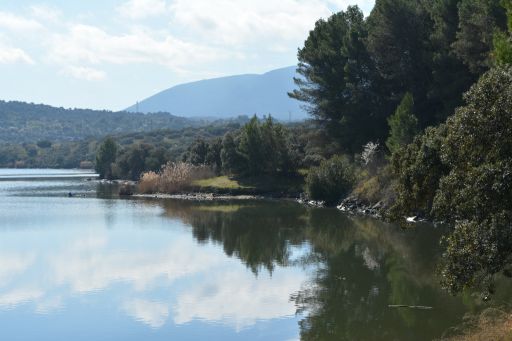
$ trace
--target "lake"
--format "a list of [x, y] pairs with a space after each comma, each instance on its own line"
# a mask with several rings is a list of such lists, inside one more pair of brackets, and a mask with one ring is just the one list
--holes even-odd
[[[91, 172], [43, 170], [0, 170], [0, 329], [3, 340], [361, 340], [432, 340], [462, 321], [463, 315], [478, 308], [471, 299], [449, 296], [439, 288], [435, 270], [440, 251], [439, 239], [444, 230], [425, 224], [407, 230], [369, 218], [346, 215], [334, 209], [306, 208], [293, 202], [273, 201], [199, 202], [154, 199], [118, 198], [114, 187], [90, 180]], [[430, 310], [388, 307], [396, 304], [430, 306]]]

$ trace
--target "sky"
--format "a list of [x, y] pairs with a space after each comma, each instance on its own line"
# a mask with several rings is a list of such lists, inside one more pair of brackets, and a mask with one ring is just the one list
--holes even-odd
[[70, 0], [16, 0], [18, 1], [0, 1], [0, 99], [50, 104], [58, 107], [121, 110], [158, 92], [178, 84], [222, 76], [252, 73], [260, 74], [277, 68], [295, 65], [297, 52], [317, 20], [356, 4], [368, 15], [375, 0], [90, 0], [86, 1]]

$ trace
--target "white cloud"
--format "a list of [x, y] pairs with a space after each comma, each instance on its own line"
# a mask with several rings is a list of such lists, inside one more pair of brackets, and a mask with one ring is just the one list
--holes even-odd
[[133, 19], [143, 19], [149, 17], [160, 15], [164, 14], [166, 10], [166, 1], [162, 0], [131, 0], [118, 7], [118, 11], [122, 16]]
[[106, 288], [115, 282], [128, 282], [138, 291], [144, 291], [155, 281], [160, 278], [164, 278], [168, 284], [179, 278], [205, 270], [220, 262], [221, 258], [217, 255], [202, 253], [190, 255], [188, 251], [191, 244], [177, 240], [166, 248], [149, 252], [138, 252], [134, 251], [124, 252], [109, 250], [107, 243], [89, 243], [75, 244], [51, 260], [54, 275], [57, 283], [69, 285], [74, 292], [89, 292]]
[[178, 301], [174, 310], [174, 323], [179, 324], [188, 323], [195, 319], [203, 319], [227, 324], [239, 330], [254, 324], [259, 320], [289, 317], [294, 315], [296, 310], [294, 305], [289, 299], [290, 295], [300, 289], [301, 284], [305, 279], [305, 275], [289, 269], [279, 269], [273, 276], [262, 274], [255, 281], [252, 272], [223, 272], [209, 278], [207, 282], [202, 282], [192, 287], [178, 297]]
[[0, 307], [5, 308], [13, 308], [20, 304], [26, 303], [37, 299], [43, 296], [44, 292], [38, 289], [16, 289], [0, 295]]
[[168, 34], [163, 34], [145, 29], [134, 29], [128, 33], [120, 35], [112, 35], [97, 27], [82, 24], [72, 26], [68, 32], [54, 36], [51, 43], [50, 56], [53, 60], [67, 65], [81, 63], [97, 64], [106, 63], [115, 64], [148, 63], [162, 65], [174, 71], [181, 71], [187, 67], [197, 67], [202, 62], [221, 59], [227, 56], [227, 52], [183, 41]]
[[9, 12], [0, 11], [0, 27], [7, 30], [19, 32], [30, 31], [36, 31], [42, 28], [41, 24], [35, 20], [19, 16]]
[[53, 22], [57, 20], [61, 17], [62, 12], [58, 9], [53, 7], [51, 7], [44, 5], [34, 5], [30, 7], [30, 12], [32, 16], [40, 20]]
[[34, 255], [27, 255], [5, 254], [0, 254], [0, 286], [7, 282], [13, 277], [18, 274], [23, 273], [33, 263], [34, 259]]
[[101, 81], [106, 79], [106, 75], [103, 71], [88, 67], [69, 66], [62, 71], [62, 74], [81, 80], [92, 81]]
[[138, 299], [127, 302], [124, 306], [126, 313], [134, 318], [138, 321], [142, 322], [148, 325], [153, 328], [159, 328], [164, 325], [168, 317], [169, 313], [169, 309], [166, 304], [145, 300]]
[[[265, 1], [239, 0], [234, 3], [230, 0], [219, 0], [214, 2], [209, 0], [176, 0], [170, 5], [171, 15], [171, 26], [178, 29], [183, 28], [184, 34], [193, 39], [212, 42], [216, 44], [231, 45], [235, 48], [242, 46], [255, 49], [266, 49], [275, 45], [280, 45], [284, 42], [303, 42], [309, 30], [313, 28], [315, 21], [322, 17], [328, 17], [331, 13], [325, 1], [315, 0], [304, 1], [298, 0]], [[288, 49], [296, 50], [297, 45], [287, 43]]]
[[19, 48], [12, 47], [5, 45], [0, 42], [0, 64], [10, 64], [17, 63], [34, 64], [34, 61], [26, 52]]

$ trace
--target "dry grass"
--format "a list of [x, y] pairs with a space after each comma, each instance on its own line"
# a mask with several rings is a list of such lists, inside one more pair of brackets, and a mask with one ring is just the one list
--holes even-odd
[[[489, 308], [477, 317], [471, 319], [459, 327], [455, 329], [456, 335], [441, 340], [448, 341], [512, 341], [512, 315], [504, 311], [497, 309]], [[459, 330], [463, 330], [461, 332], [457, 333]]]
[[150, 172], [142, 174], [139, 184], [139, 191], [146, 194], [157, 193], [161, 193], [172, 194], [181, 192], [189, 188], [193, 181], [212, 177], [214, 174], [210, 168], [206, 166], [195, 166], [191, 164], [182, 162], [174, 163], [170, 162], [163, 166], [160, 173]]
[[149, 172], [143, 173], [139, 182], [138, 188], [140, 192], [146, 194], [155, 193], [158, 191], [158, 187], [160, 176], [156, 173], [151, 171]]

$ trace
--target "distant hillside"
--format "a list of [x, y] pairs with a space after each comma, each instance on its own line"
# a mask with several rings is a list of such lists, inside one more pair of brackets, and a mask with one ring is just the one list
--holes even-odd
[[151, 131], [158, 129], [167, 129], [176, 130], [188, 127], [197, 127], [207, 125], [207, 121], [195, 120], [174, 116], [167, 113], [157, 113], [149, 115], [144, 115], [126, 112], [99, 111], [83, 109], [70, 109], [58, 108], [45, 105], [39, 105], [20, 102], [8, 102], [0, 101], [0, 143], [12, 143], [35, 142], [43, 140], [58, 141], [68, 141], [81, 140], [85, 138], [100, 137], [111, 134]]
[[[294, 66], [268, 72], [262, 75], [255, 75], [251, 74], [226, 77], [200, 81], [176, 86], [161, 92], [140, 102], [138, 107], [140, 112], [146, 113], [163, 111], [185, 117], [219, 117], [223, 118], [256, 114], [260, 116], [270, 114], [279, 120], [289, 120], [289, 113], [294, 121], [306, 118], [306, 114], [300, 107], [299, 102], [288, 97], [287, 93], [295, 88], [293, 78], [296, 74]], [[125, 110], [132, 112], [138, 111], [136, 105]]]

